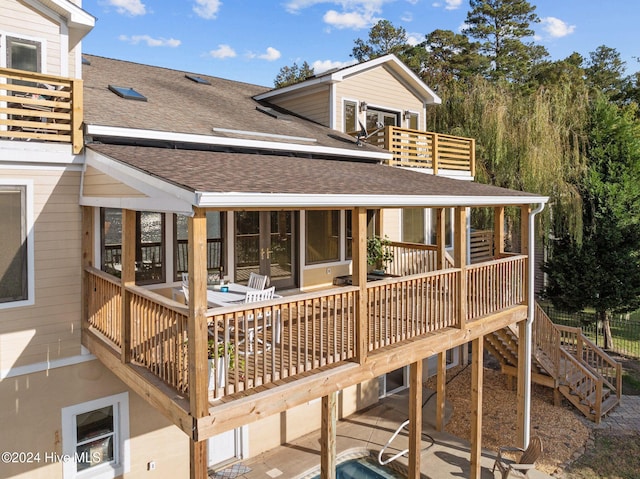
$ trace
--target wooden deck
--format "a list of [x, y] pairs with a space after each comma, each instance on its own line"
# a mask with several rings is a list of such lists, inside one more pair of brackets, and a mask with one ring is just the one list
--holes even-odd
[[[213, 373], [219, 380], [213, 382], [209, 400], [231, 400], [238, 394], [285, 379], [299, 377], [329, 365], [355, 360], [357, 340], [356, 311], [361, 288], [349, 286], [292, 296], [261, 303], [209, 309], [206, 316], [213, 351], [227, 351], [225, 367], [213, 362]], [[450, 329], [524, 303], [523, 270], [525, 256], [514, 256], [468, 267], [464, 273], [467, 308], [459, 308], [461, 270], [452, 268], [371, 282], [366, 285], [367, 349], [371, 354], [384, 348]], [[146, 369], [164, 383], [183, 395], [189, 395], [188, 331], [188, 307], [138, 286], [122, 286], [118, 278], [88, 267], [88, 330], [104, 341], [116, 355], [130, 354], [131, 362]], [[252, 343], [241, 333], [251, 326], [257, 329]], [[458, 316], [461, 310], [467, 311], [465, 319]], [[123, 326], [123, 317], [127, 318], [129, 329]], [[123, 350], [122, 344], [129, 344], [129, 350]]]

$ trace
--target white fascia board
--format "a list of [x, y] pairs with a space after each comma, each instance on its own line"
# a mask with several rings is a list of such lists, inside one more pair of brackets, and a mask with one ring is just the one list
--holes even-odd
[[[473, 181], [475, 178], [471, 175], [469, 171], [461, 170], [438, 169], [438, 173], [437, 176], [466, 181]], [[434, 175], [434, 172], [432, 168], [409, 167], [395, 166], [393, 167], [413, 172], [425, 174]]]
[[535, 196], [437, 196], [401, 195], [393, 196], [371, 195], [314, 195], [292, 194], [270, 194], [231, 192], [224, 193], [197, 192], [197, 206], [202, 207], [235, 208], [267, 207], [272, 208], [294, 207], [298, 209], [311, 208], [341, 208], [364, 207], [396, 208], [405, 207], [452, 207], [461, 206], [465, 207], [534, 204], [546, 203], [549, 197]]
[[196, 198], [194, 192], [184, 189], [122, 163], [86, 148], [86, 166], [90, 166], [140, 192], [148, 196], [147, 198], [139, 197], [97, 197], [81, 195], [80, 204], [87, 206], [122, 207], [141, 210], [166, 211], [180, 212], [188, 215], [192, 214], [192, 206]]
[[[70, 27], [83, 29], [88, 31], [95, 26], [95, 17], [77, 5], [68, 0], [39, 0], [42, 4], [47, 5], [52, 8], [57, 12], [64, 12], [64, 15]], [[33, 0], [25, 0], [31, 4], [35, 4], [40, 3]]]
[[268, 141], [232, 138], [151, 130], [134, 129], [95, 125], [86, 125], [86, 135], [105, 136], [120, 138], [154, 140], [221, 146], [259, 149], [266, 150], [327, 155], [376, 160], [390, 160], [393, 155], [389, 152], [361, 152], [339, 148]]
[[18, 163], [47, 164], [66, 165], [73, 164], [82, 165], [84, 160], [82, 155], [75, 155], [68, 144], [64, 144], [33, 142], [4, 140], [0, 140], [0, 163], [5, 163], [9, 164]]

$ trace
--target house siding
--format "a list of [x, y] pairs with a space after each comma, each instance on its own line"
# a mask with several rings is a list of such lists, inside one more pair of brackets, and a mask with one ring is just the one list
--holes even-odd
[[[365, 102], [373, 108], [382, 109], [400, 113], [406, 110], [419, 113], [419, 124], [423, 125], [423, 102], [414, 94], [391, 72], [383, 66], [361, 72], [345, 79], [336, 85], [336, 129], [343, 130], [343, 100], [354, 100], [360, 102]], [[364, 121], [365, 113], [359, 113], [359, 118]], [[406, 121], [401, 119], [403, 127]]]
[[[42, 50], [42, 72], [47, 74], [60, 75], [62, 71], [61, 66], [61, 30], [59, 24], [35, 11], [24, 4], [15, 0], [3, 0], [2, 11], [0, 18], [0, 35], [14, 36], [43, 41]], [[0, 64], [4, 66], [6, 61], [5, 55]]]
[[296, 95], [289, 97], [281, 98], [277, 98], [271, 101], [277, 105], [301, 116], [321, 124], [326, 127], [330, 126], [330, 107], [329, 92], [327, 88], [322, 90], [303, 95]]
[[83, 186], [83, 196], [114, 197], [145, 197], [148, 196], [130, 187], [108, 175], [92, 167], [87, 167], [84, 175]]
[[50, 169], [44, 168], [37, 170], [1, 170], [3, 180], [33, 180], [33, 216], [35, 299], [34, 305], [0, 310], [0, 371], [7, 371], [14, 367], [69, 357], [80, 353], [81, 269], [81, 220], [78, 196], [80, 181], [80, 172], [61, 168]]

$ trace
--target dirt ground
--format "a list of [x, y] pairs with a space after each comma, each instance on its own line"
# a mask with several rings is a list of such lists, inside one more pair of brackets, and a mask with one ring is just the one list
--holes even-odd
[[[536, 468], [550, 474], [575, 456], [578, 451], [583, 450], [589, 437], [589, 428], [586, 423], [572, 407], [563, 401], [563, 405], [559, 407], [553, 406], [553, 393], [551, 389], [533, 385], [531, 411], [531, 434], [541, 437], [544, 449], [543, 456], [537, 463]], [[516, 408], [517, 404], [516, 391], [509, 389], [506, 376], [495, 370], [485, 365], [483, 383], [483, 426], [482, 447], [496, 452], [500, 446], [516, 446], [517, 416]], [[446, 431], [458, 437], [470, 437], [470, 402], [471, 366], [454, 368], [448, 371], [447, 398], [453, 408], [452, 416], [446, 427]], [[425, 386], [435, 390], [435, 378], [432, 378]]]

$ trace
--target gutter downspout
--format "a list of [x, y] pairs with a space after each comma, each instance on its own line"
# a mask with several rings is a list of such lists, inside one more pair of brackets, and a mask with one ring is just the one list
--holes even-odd
[[535, 312], [535, 289], [534, 285], [535, 279], [535, 236], [534, 224], [535, 216], [544, 209], [545, 203], [540, 203], [536, 208], [529, 213], [528, 238], [528, 279], [527, 304], [528, 308], [525, 326], [525, 367], [524, 378], [525, 386], [524, 423], [523, 427], [524, 439], [524, 448], [528, 447], [530, 439], [531, 393], [531, 370], [532, 360], [531, 356], [532, 346], [532, 328]]

